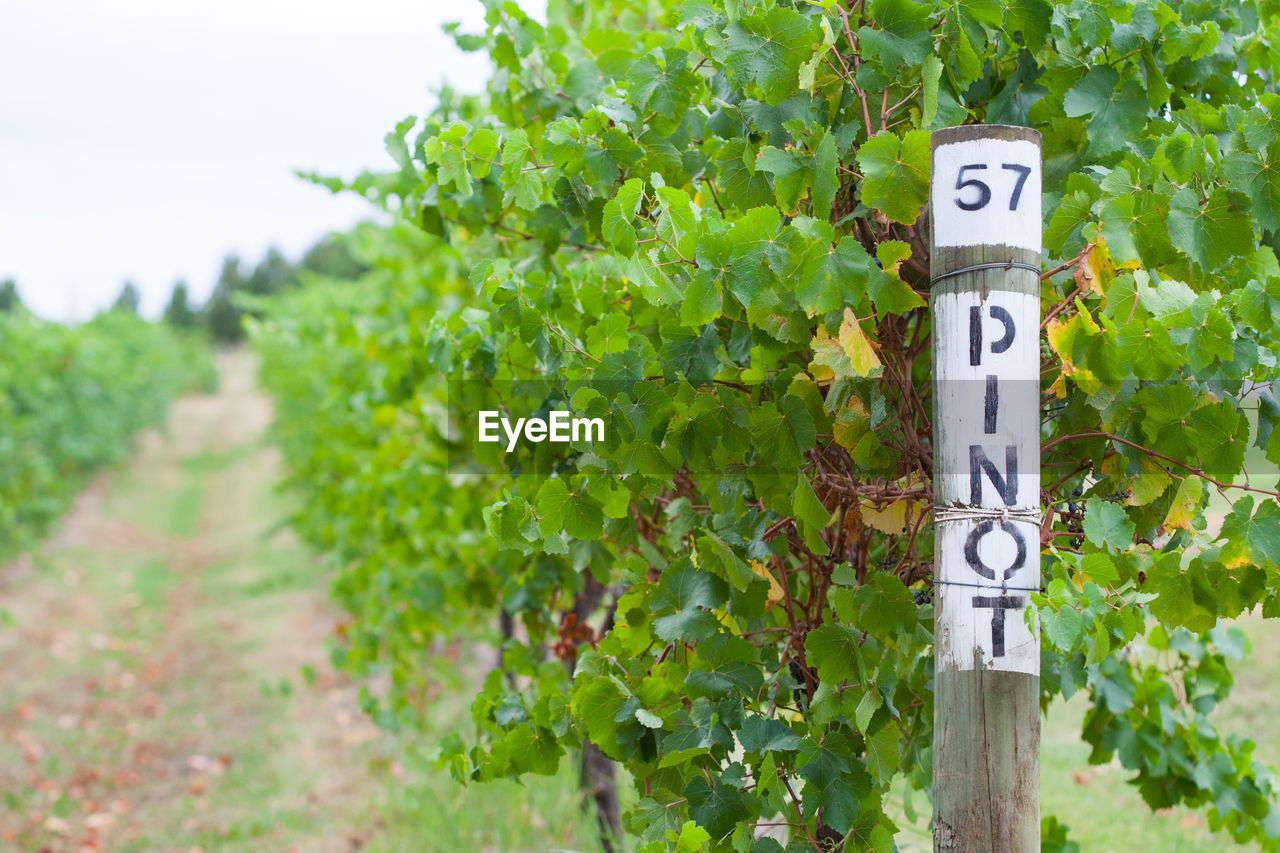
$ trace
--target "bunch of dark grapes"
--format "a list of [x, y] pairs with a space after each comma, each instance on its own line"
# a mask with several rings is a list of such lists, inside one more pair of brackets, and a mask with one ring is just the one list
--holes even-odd
[[[1083, 516], [1083, 507], [1077, 503], [1074, 499], [1082, 497], [1082, 490], [1078, 488], [1073, 491], [1071, 496], [1074, 500], [1068, 501], [1068, 510], [1067, 514], [1071, 519], [1068, 524], [1068, 532], [1079, 534], [1082, 533], [1081, 523]], [[1083, 543], [1083, 538], [1078, 535], [1070, 539], [1070, 547], [1079, 549]]]

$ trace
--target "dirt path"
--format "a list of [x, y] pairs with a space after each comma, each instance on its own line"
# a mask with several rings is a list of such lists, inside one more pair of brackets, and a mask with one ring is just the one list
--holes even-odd
[[43, 852], [245, 850], [355, 851], [363, 847], [376, 823], [365, 796], [370, 774], [394, 765], [380, 756], [378, 732], [358, 713], [354, 687], [334, 674], [324, 657], [324, 638], [337, 622], [316, 562], [279, 526], [287, 510], [273, 490], [279, 461], [264, 439], [270, 405], [254, 388], [252, 356], [235, 351], [220, 356], [221, 390], [213, 395], [184, 398], [174, 408], [168, 433], [146, 435], [128, 466], [100, 476], [74, 505], [57, 533], [38, 550], [0, 573], [0, 850]]

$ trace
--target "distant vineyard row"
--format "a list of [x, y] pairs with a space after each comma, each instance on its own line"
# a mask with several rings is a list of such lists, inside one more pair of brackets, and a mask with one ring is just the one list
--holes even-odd
[[141, 428], [159, 422], [176, 394], [198, 382], [212, 383], [212, 368], [207, 351], [163, 325], [148, 323], [125, 311], [111, 311], [77, 328], [44, 322], [20, 310], [0, 314], [0, 413], [0, 554], [19, 546], [44, 530], [64, 508], [87, 472], [117, 460], [128, 448], [130, 437]]

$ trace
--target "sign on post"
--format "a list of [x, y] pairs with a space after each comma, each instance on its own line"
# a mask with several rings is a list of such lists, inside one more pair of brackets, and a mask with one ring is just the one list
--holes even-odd
[[1041, 212], [1040, 134], [1027, 128], [979, 125], [943, 129], [933, 134], [931, 262], [934, 383], [935, 664], [934, 845], [937, 851], [1038, 851], [1039, 638], [1023, 619], [1031, 591], [1039, 589], [1039, 364]]

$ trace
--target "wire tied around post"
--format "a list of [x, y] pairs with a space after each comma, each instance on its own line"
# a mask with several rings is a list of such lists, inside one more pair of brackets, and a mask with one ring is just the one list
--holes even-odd
[[1011, 261], [1000, 263], [986, 263], [967, 266], [932, 277], [930, 281], [931, 286], [945, 279], [970, 272], [991, 269], [1007, 270], [1012, 269], [1024, 269], [1035, 273], [1040, 276], [1042, 271], [1037, 265]]
[[963, 521], [977, 521], [994, 520], [1004, 522], [1024, 522], [1039, 525], [1042, 521], [1040, 509], [1003, 507], [999, 508], [989, 508], [959, 505], [935, 505], [933, 509], [934, 521], [940, 523]]

